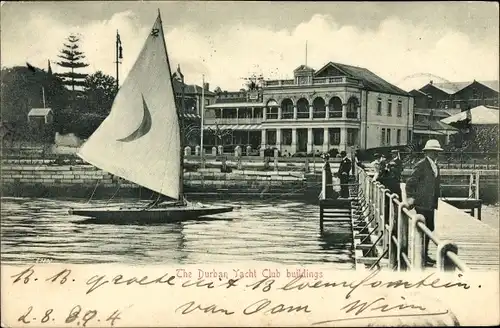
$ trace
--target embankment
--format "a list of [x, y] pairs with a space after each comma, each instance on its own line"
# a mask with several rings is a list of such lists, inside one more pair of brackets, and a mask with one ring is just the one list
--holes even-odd
[[[45, 164], [33, 165], [16, 165], [8, 164], [2, 166], [2, 195], [20, 197], [63, 197], [100, 198], [115, 197], [119, 198], [136, 197], [147, 199], [154, 197], [153, 193], [147, 189], [89, 165], [49, 165]], [[186, 194], [197, 195], [197, 198], [201, 197], [218, 195], [219, 197], [230, 196], [270, 197], [275, 196], [303, 197], [310, 192], [317, 194], [321, 187], [319, 177], [307, 178], [303, 172], [284, 172], [237, 170], [227, 173], [222, 173], [216, 169], [206, 169], [193, 172], [184, 172], [184, 189]]]
[[[149, 190], [89, 165], [56, 165], [47, 163], [27, 164], [17, 164], [7, 163], [2, 165], [1, 175], [2, 181], [2, 195], [20, 197], [50, 197], [105, 198], [113, 197], [120, 198], [134, 198], [149, 199], [156, 196]], [[269, 199], [274, 197], [288, 199], [292, 198], [316, 200], [321, 189], [321, 163], [310, 164], [310, 171], [314, 169], [314, 173], [304, 173], [303, 162], [291, 167], [290, 162], [288, 168], [282, 168], [278, 171], [270, 170], [264, 171], [262, 167], [251, 168], [245, 167], [241, 170], [234, 169], [229, 173], [222, 173], [219, 168], [196, 169], [194, 172], [184, 172], [184, 189], [186, 194], [200, 198], [210, 197], [227, 198], [252, 198], [257, 197]], [[442, 169], [443, 196], [454, 197], [468, 197], [469, 174], [477, 172], [471, 169]], [[486, 204], [495, 204], [498, 200], [498, 170], [480, 170], [480, 196]], [[409, 176], [410, 170], [404, 170], [403, 181]], [[332, 172], [337, 171], [336, 163], [332, 163]], [[208, 167], [217, 165], [212, 163]]]

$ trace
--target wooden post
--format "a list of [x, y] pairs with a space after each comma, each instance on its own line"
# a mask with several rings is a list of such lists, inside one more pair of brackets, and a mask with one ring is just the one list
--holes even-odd
[[412, 269], [421, 270], [425, 263], [425, 238], [428, 238], [423, 231], [419, 228], [418, 223], [420, 222], [425, 225], [425, 219], [422, 215], [418, 214], [412, 217], [412, 244], [411, 242], [412, 248], [412, 255], [411, 259], [412, 265]]
[[473, 192], [473, 186], [474, 184], [473, 179], [474, 177], [472, 173], [471, 172], [469, 179], [469, 188], [468, 197], [470, 198], [474, 197]]
[[320, 199], [320, 231], [323, 232], [324, 218], [324, 206], [322, 201]]
[[385, 186], [381, 185], [381, 203], [380, 207], [381, 207], [380, 223], [379, 227], [381, 227], [381, 232], [382, 236], [381, 240], [384, 253], [387, 249], [387, 243], [386, 224], [385, 209], [386, 201], [387, 203], [387, 198]]
[[476, 175], [475, 188], [475, 198], [478, 199], [480, 198], [480, 176], [479, 171], [476, 171]]
[[437, 266], [440, 271], [454, 271], [455, 267], [454, 263], [450, 260], [450, 258], [446, 255], [448, 251], [458, 254], [458, 248], [456, 244], [450, 242], [446, 242], [444, 241], [438, 245], [437, 250]]
[[242, 156], [240, 151], [237, 156], [237, 166], [238, 170], [242, 170]]
[[[322, 175], [322, 184], [321, 195], [321, 199], [326, 199], [326, 165], [323, 166]], [[321, 215], [320, 218], [321, 219], [322, 219]]]
[[278, 171], [278, 153], [279, 153], [278, 149], [275, 149], [274, 152], [274, 168], [277, 173]]
[[394, 231], [394, 221], [395, 217], [394, 204], [393, 200], [398, 198], [397, 194], [393, 194], [389, 196], [390, 205], [389, 212], [389, 231], [387, 235], [388, 235], [388, 255], [390, 267], [391, 269], [395, 267], [396, 263], [396, 245], [393, 244], [392, 236], [395, 234]]
[[[401, 256], [403, 252], [407, 254], [408, 246], [408, 218], [402, 211], [403, 207], [401, 203], [398, 205], [397, 230], [397, 238], [398, 242], [397, 247], [397, 271], [401, 271], [407, 268]], [[405, 216], [403, 219], [403, 214]]]

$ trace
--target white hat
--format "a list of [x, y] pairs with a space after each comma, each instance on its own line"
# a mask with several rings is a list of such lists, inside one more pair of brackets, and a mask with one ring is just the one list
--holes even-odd
[[426, 143], [424, 149], [423, 147], [423, 151], [429, 150], [438, 151], [443, 151], [443, 150], [440, 145], [439, 141], [435, 139], [429, 139]]

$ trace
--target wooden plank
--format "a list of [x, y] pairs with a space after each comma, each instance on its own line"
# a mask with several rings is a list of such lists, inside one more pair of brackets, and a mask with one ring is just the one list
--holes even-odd
[[[436, 216], [436, 229], [435, 233], [440, 240], [447, 240], [456, 243], [458, 247], [458, 256], [472, 270], [481, 270], [485, 269], [498, 270], [500, 261], [499, 259], [500, 249], [499, 231], [489, 226], [483, 222], [465, 213], [461, 210], [440, 199]], [[436, 250], [433, 246], [429, 252], [435, 255]], [[469, 203], [474, 203], [472, 199]]]

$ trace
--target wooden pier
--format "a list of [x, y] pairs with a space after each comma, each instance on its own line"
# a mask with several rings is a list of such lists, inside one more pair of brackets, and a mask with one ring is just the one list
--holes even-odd
[[[470, 198], [440, 198], [435, 218], [436, 228], [433, 233], [426, 227], [424, 217], [404, 206], [405, 192], [402, 184], [403, 200], [399, 200], [397, 195], [393, 194], [378, 182], [374, 182], [366, 171], [357, 166], [355, 180], [350, 185], [351, 197], [347, 199], [320, 199], [320, 228], [322, 232], [325, 224], [331, 224], [351, 222], [353, 238], [353, 251], [357, 268], [368, 268], [383, 267], [395, 270], [429, 270], [436, 269], [444, 271], [493, 270], [499, 270], [500, 244], [499, 231], [481, 222], [481, 201], [479, 197], [479, 176], [475, 174], [471, 181], [476, 180], [475, 190], [470, 184], [469, 192]], [[430, 256], [436, 260], [436, 265], [430, 266], [425, 263], [424, 247], [426, 238], [430, 239]], [[390, 202], [389, 213], [385, 213], [386, 202]], [[323, 177], [322, 196], [327, 187]], [[478, 219], [474, 219], [474, 209], [478, 209]], [[471, 209], [472, 216], [466, 213], [461, 209]]]

